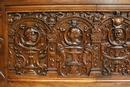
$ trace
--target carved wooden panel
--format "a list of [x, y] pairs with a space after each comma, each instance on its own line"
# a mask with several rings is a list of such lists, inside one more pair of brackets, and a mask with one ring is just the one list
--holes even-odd
[[116, 75], [114, 74], [123, 75], [129, 75], [130, 65], [130, 21], [130, 12], [122, 12], [118, 11], [116, 12], [18, 12], [20, 13], [12, 12], [8, 12], [8, 49], [8, 60], [9, 72], [13, 72], [17, 75], [41, 75], [45, 76], [48, 74], [55, 73], [60, 76], [86, 76], [97, 75], [99, 74], [103, 76], [110, 75]]

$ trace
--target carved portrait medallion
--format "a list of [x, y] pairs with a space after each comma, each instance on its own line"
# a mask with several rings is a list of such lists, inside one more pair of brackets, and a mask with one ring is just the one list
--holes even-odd
[[23, 33], [24, 38], [23, 36], [22, 40], [25, 45], [32, 46], [36, 44], [37, 44], [38, 40], [39, 42], [39, 37], [40, 35], [38, 29], [37, 31], [35, 27], [28, 27]]
[[64, 34], [66, 42], [70, 45], [80, 45], [83, 39], [83, 33], [81, 29], [77, 27], [71, 27], [65, 32], [65, 36]]
[[110, 29], [108, 36], [110, 43], [117, 46], [122, 45], [125, 43], [127, 38], [126, 37], [126, 33], [124, 29], [122, 28], [114, 28]]

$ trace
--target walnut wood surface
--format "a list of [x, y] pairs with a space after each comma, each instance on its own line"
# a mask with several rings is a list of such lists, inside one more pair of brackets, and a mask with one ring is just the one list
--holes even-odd
[[[83, 4], [81, 5], [95, 4], [106, 4], [104, 5], [108, 4], [112, 5], [113, 3], [113, 5], [118, 4], [120, 5], [125, 4], [129, 5], [130, 3], [128, 0], [81, 0], [83, 1], [79, 0], [33, 0], [32, 2], [31, 0], [31, 4], [33, 5], [36, 4], [34, 5], [39, 4], [55, 4], [59, 5], [57, 4], [65, 5], [63, 4], [69, 5], [67, 4], [72, 5], [77, 5], [75, 4], [80, 5]], [[5, 4], [8, 5], [29, 5], [30, 3], [30, 0], [21, 0], [23, 1], [17, 0], [5, 0]]]
[[68, 87], [87, 87], [85, 86], [95, 87], [95, 85], [101, 87], [116, 87], [114, 86], [123, 87], [129, 87], [130, 77], [130, 11], [130, 2], [127, 0], [32, 0], [34, 1], [26, 0], [1, 0], [0, 7], [0, 70], [0, 87], [44, 87], [61, 87], [59, 86]]

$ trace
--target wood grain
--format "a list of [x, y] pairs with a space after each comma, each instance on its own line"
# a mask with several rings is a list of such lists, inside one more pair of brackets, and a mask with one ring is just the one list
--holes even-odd
[[129, 11], [130, 9], [130, 5], [97, 5], [97, 11]]
[[[36, 12], [41, 11], [52, 12], [53, 10], [53, 12], [57, 11], [61, 12], [59, 11], [96, 11], [96, 5], [38, 5], [34, 6], [6, 6], [5, 10], [6, 8], [6, 11], [11, 11], [9, 12], [13, 11], [11, 12], [15, 11], [24, 12], [22, 11], [26, 12], [30, 12], [32, 11]], [[28, 9], [29, 8], [31, 9]]]
[[58, 82], [52, 82], [48, 83], [50, 82], [47, 83], [9, 83], [9, 86], [7, 87], [17, 87], [15, 86], [20, 87], [21, 87], [21, 84], [23, 85], [22, 86], [27, 87], [44, 87], [42, 86], [47, 87], [62, 87], [60, 86], [65, 87], [96, 87], [94, 86], [101, 87], [105, 87], [103, 86], [110, 87], [129, 87], [130, 84], [128, 82], [127, 84], [121, 83], [90, 83], [80, 82], [72, 83], [74, 82], [69, 83], [68, 81], [68, 83]]
[[[31, 3], [32, 5], [36, 4], [34, 5], [39, 4], [53, 4], [57, 5], [55, 4], [60, 5], [64, 5], [62, 4], [71, 5], [83, 5], [98, 4], [106, 4], [104, 5], [108, 4], [112, 4], [110, 5], [114, 4], [118, 4], [120, 5], [124, 4], [128, 4], [126, 5], [130, 4], [130, 2], [127, 0], [81, 0], [83, 1], [79, 0], [43, 0], [45, 1], [41, 0], [35, 0], [31, 1]], [[29, 5], [30, 4], [30, 0], [21, 0], [23, 1], [17, 0], [5, 0], [5, 4], [8, 5], [13, 5], [11, 4], [16, 5]]]

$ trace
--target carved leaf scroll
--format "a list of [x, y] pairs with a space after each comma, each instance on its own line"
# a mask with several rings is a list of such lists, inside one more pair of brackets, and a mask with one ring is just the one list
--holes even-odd
[[116, 74], [121, 75], [129, 75], [130, 63], [129, 64], [130, 50], [130, 21], [129, 12], [119, 12], [121, 11], [113, 12], [82, 12], [77, 12], [18, 12], [20, 13], [10, 12], [8, 14], [8, 57], [9, 55], [8, 61], [9, 71], [13, 71], [17, 74], [24, 75], [45, 75], [51, 71], [55, 71], [57, 75], [68, 76], [89, 76], [94, 70], [94, 76], [100, 72], [101, 75], [112, 75]]

